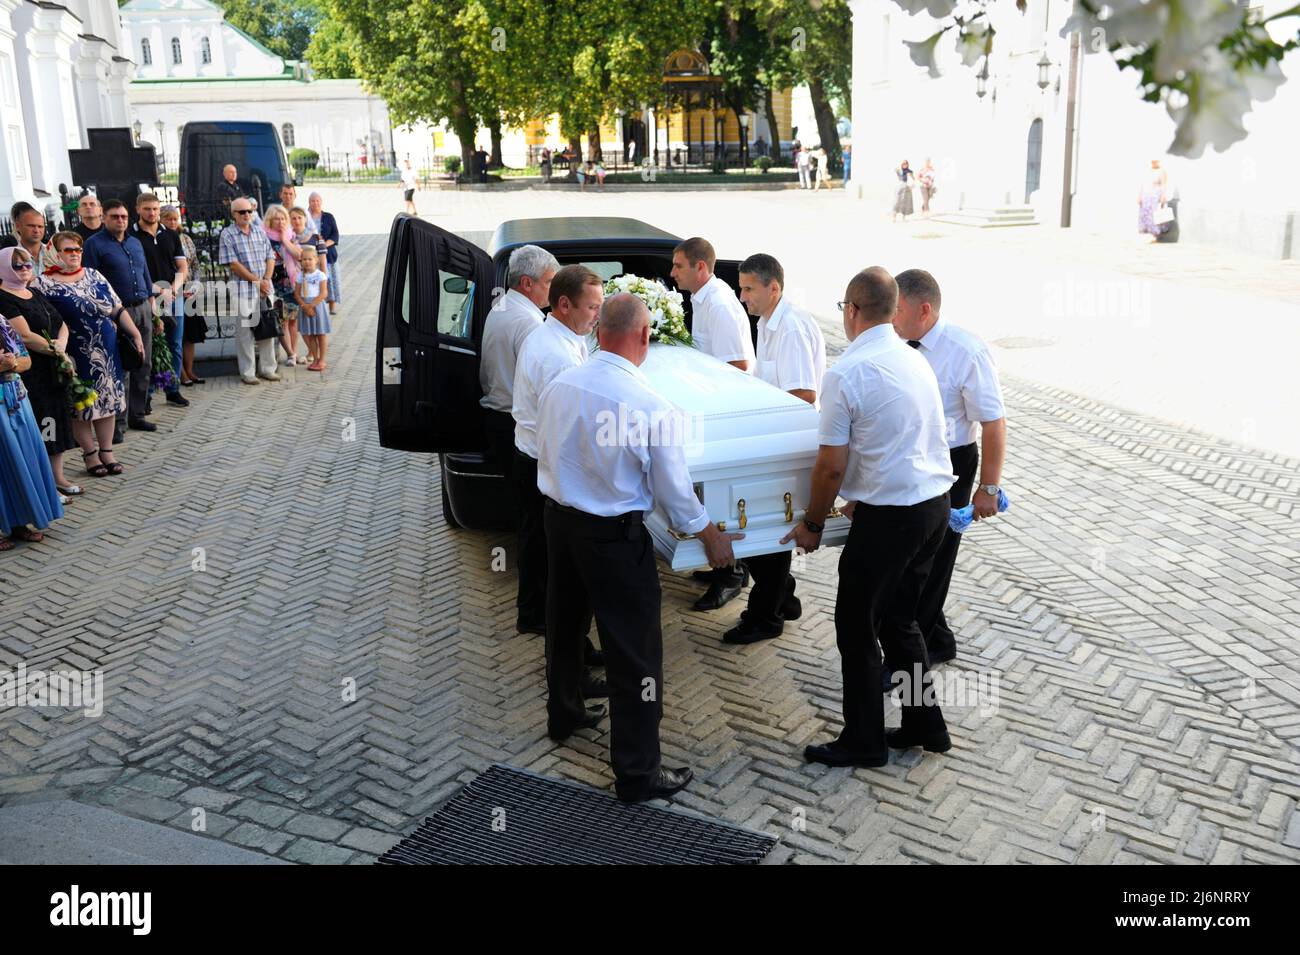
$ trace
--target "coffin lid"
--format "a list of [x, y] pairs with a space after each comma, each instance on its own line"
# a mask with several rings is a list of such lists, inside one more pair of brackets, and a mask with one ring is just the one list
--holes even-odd
[[494, 258], [501, 252], [522, 245], [533, 244], [552, 249], [566, 245], [600, 245], [673, 248], [680, 242], [680, 238], [639, 220], [623, 217], [552, 217], [508, 220], [500, 224], [493, 235], [488, 251]]

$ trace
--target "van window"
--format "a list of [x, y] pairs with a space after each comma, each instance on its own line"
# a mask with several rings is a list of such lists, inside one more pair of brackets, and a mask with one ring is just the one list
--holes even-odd
[[[438, 279], [440, 286], [438, 304], [437, 330], [441, 334], [468, 339], [471, 335], [471, 313], [474, 284], [472, 280], [439, 270]], [[406, 307], [404, 298], [403, 306], [404, 312]]]
[[607, 261], [589, 262], [585, 261], [578, 263], [590, 269], [594, 272], [601, 278], [602, 282], [607, 282], [612, 278], [624, 274], [623, 264], [618, 261]]

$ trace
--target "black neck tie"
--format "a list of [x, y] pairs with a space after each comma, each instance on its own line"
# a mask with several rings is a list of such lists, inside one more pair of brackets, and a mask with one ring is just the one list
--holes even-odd
[[919, 349], [922, 341], [916, 340], [908, 340], [907, 344], [911, 347], [915, 349]]

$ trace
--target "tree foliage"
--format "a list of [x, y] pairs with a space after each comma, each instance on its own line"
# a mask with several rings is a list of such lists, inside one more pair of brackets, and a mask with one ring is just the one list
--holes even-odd
[[215, 0], [224, 11], [226, 21], [246, 32], [273, 52], [286, 59], [300, 60], [304, 58], [313, 34], [324, 20], [325, 13], [318, 0]]

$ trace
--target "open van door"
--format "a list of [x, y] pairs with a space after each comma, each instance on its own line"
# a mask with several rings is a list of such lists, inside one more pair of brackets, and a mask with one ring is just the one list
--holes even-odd
[[493, 265], [486, 252], [456, 235], [404, 213], [395, 219], [391, 230], [380, 303], [376, 372], [376, 403], [381, 446], [419, 452], [459, 452], [481, 450], [486, 444], [481, 424], [478, 344], [482, 326], [492, 301]]
[[[714, 274], [729, 285], [738, 298], [739, 294], [739, 268], [741, 260], [720, 260], [715, 260]], [[747, 313], [750, 325], [751, 338], [755, 348], [757, 350], [758, 327], [758, 318]]]

